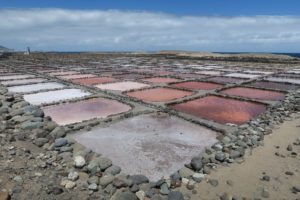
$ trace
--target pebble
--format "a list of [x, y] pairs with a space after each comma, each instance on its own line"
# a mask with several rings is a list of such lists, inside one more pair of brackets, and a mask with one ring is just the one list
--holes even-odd
[[136, 191], [136, 195], [139, 200], [144, 200], [146, 196], [145, 192], [141, 190], [137, 192]]
[[144, 183], [148, 183], [149, 181], [149, 180], [146, 176], [142, 175], [133, 175], [131, 176], [130, 177], [130, 178], [133, 182], [133, 184], [137, 184], [138, 185]]
[[195, 172], [192, 170], [186, 167], [184, 167], [179, 170], [179, 174], [181, 178], [187, 178], [192, 177], [192, 176]]
[[65, 187], [67, 189], [71, 189], [75, 187], [76, 186], [76, 182], [74, 182], [69, 180], [65, 180], [61, 182], [61, 185]]
[[160, 193], [164, 195], [168, 195], [170, 191], [168, 187], [167, 183], [163, 183], [160, 188]]
[[203, 166], [202, 162], [202, 158], [200, 157], [195, 157], [193, 158], [192, 158], [191, 162], [191, 166], [195, 171], [199, 171], [202, 167]]
[[188, 186], [186, 186], [188, 190], [193, 190], [195, 186], [196, 183], [194, 182], [196, 181], [190, 180], [187, 185]]
[[292, 190], [294, 193], [298, 193], [299, 192], [300, 194], [300, 186], [293, 186]]
[[110, 175], [104, 175], [104, 176], [100, 178], [100, 185], [103, 187], [105, 187], [111, 183], [112, 183], [115, 177], [113, 175], [109, 174]]
[[213, 186], [215, 187], [219, 184], [218, 180], [214, 179], [210, 179], [208, 182]]
[[265, 181], [270, 181], [270, 177], [266, 175], [262, 177], [262, 180]]
[[76, 181], [79, 177], [79, 176], [78, 172], [74, 171], [70, 171], [72, 172], [69, 172], [68, 177], [68, 179], [72, 181]]
[[183, 194], [181, 192], [177, 191], [171, 191], [168, 195], [168, 200], [184, 200]]
[[287, 151], [293, 151], [293, 148], [291, 144], [290, 143], [287, 147]]
[[98, 162], [99, 164], [100, 169], [103, 171], [109, 167], [112, 166], [112, 161], [109, 159], [105, 157], [100, 157]]
[[262, 197], [265, 198], [269, 198], [270, 195], [267, 189], [264, 188], [261, 194]]
[[216, 153], [215, 158], [217, 161], [223, 162], [224, 161], [226, 157], [225, 153], [221, 152], [217, 152], [219, 153]]
[[98, 190], [98, 187], [96, 183], [93, 183], [89, 185], [88, 188], [89, 190], [96, 191]]
[[231, 180], [227, 180], [226, 183], [227, 185], [232, 186], [233, 186], [234, 182]]
[[129, 191], [124, 191], [118, 190], [112, 197], [110, 200], [138, 200], [137, 196], [133, 193]]
[[54, 143], [55, 148], [56, 147], [60, 147], [64, 146], [68, 144], [68, 140], [65, 138], [58, 138], [60, 139], [56, 139]]
[[195, 173], [195, 175], [194, 173], [192, 177], [193, 179], [193, 180], [197, 182], [201, 182], [205, 177], [205, 175], [200, 173]]
[[23, 180], [21, 176], [16, 176], [12, 179], [17, 182], [22, 182]]
[[112, 175], [116, 175], [120, 173], [121, 172], [121, 168], [119, 166], [113, 165], [111, 166], [105, 170], [105, 173], [112, 174]]
[[291, 176], [295, 175], [294, 174], [294, 173], [290, 171], [286, 171], [285, 174]]
[[8, 192], [6, 191], [0, 191], [0, 200], [10, 200], [10, 196]]
[[75, 156], [74, 159], [74, 163], [76, 167], [81, 168], [86, 164], [86, 162], [83, 156]]

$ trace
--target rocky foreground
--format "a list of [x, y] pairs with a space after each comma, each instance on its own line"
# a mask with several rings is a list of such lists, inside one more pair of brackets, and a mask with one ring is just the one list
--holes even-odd
[[[15, 199], [108, 199], [118, 200], [167, 199], [173, 200], [190, 199], [206, 199], [205, 194], [196, 190], [203, 184], [207, 185], [204, 189], [209, 191], [211, 187], [217, 187], [223, 176], [213, 176], [218, 166], [235, 164], [244, 162], [244, 155], [250, 149], [263, 145], [264, 136], [271, 134], [273, 129], [285, 121], [291, 119], [292, 114], [300, 111], [300, 92], [290, 92], [283, 104], [275, 105], [259, 118], [239, 127], [236, 131], [218, 135], [219, 142], [207, 149], [203, 155], [193, 158], [190, 163], [170, 176], [154, 182], [149, 182], [148, 178], [142, 175], [123, 175], [120, 167], [113, 165], [110, 159], [94, 153], [66, 137], [68, 131], [54, 123], [50, 118], [44, 117], [42, 110], [25, 102], [20, 95], [8, 93], [5, 87], [0, 87], [0, 132], [1, 149], [0, 154], [0, 200]], [[299, 141], [295, 140], [291, 146], [283, 147], [287, 149], [294, 158], [299, 160], [299, 151], [294, 151], [294, 145], [299, 145]], [[295, 197], [300, 196], [299, 183], [289, 187]], [[226, 193], [212, 197], [222, 199], [244, 199], [237, 196], [233, 197]], [[266, 198], [270, 196], [268, 190], [263, 189], [260, 198]], [[271, 179], [267, 171], [260, 177], [267, 182]], [[293, 176], [297, 172], [286, 169], [286, 176]], [[240, 185], [229, 181], [227, 185]], [[279, 152], [277, 156], [288, 156]]]

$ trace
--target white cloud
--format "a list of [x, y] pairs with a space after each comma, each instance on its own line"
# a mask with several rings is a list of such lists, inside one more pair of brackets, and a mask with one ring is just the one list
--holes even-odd
[[13, 48], [19, 49], [23, 49], [27, 46], [31, 46], [33, 50], [66, 50], [70, 51], [91, 50], [156, 50], [175, 49], [190, 50], [213, 51], [274, 51], [287, 52], [300, 51], [300, 17], [296, 16], [260, 16], [218, 17], [196, 16], [179, 16], [160, 13], [138, 12], [110, 10], [106, 11], [99, 11], [52, 9], [28, 9], [24, 10], [2, 9], [0, 12], [0, 44]]

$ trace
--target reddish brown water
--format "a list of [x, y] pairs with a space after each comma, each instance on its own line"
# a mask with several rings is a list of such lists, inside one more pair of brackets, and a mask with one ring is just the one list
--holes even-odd
[[94, 98], [96, 99], [91, 99], [83, 101], [75, 102], [76, 103], [63, 104], [45, 107], [42, 108], [46, 116], [50, 116], [52, 119], [54, 121], [60, 125], [64, 125], [84, 121], [82, 120], [87, 120], [95, 118], [105, 118], [109, 116], [129, 111], [131, 107], [127, 105], [114, 100], [107, 99], [101, 98]]
[[221, 93], [237, 96], [249, 98], [259, 99], [264, 100], [277, 101], [284, 100], [285, 96], [285, 94], [281, 92], [279, 92], [264, 90], [251, 88], [239, 87], [234, 87], [236, 88], [232, 88], [221, 91]]
[[250, 85], [251, 86], [264, 88], [268, 89], [272, 89], [287, 90], [294, 90], [299, 88], [299, 86], [285, 83], [279, 83], [267, 81], [256, 81], [258, 82], [254, 82], [248, 85]]
[[212, 81], [218, 83], [229, 84], [227, 83], [232, 83], [241, 82], [247, 80], [247, 79], [238, 78], [224, 77], [212, 77], [205, 80]]
[[171, 85], [179, 88], [182, 88], [196, 90], [212, 90], [217, 88], [222, 87], [222, 85], [214, 83], [202, 82], [192, 81], [188, 81], [190, 82], [186, 82], [173, 84]]
[[180, 81], [179, 79], [173, 78], [157, 77], [153, 78], [151, 78], [143, 79], [143, 81], [154, 83], [170, 83]]
[[215, 121], [222, 124], [231, 123], [239, 125], [244, 123], [256, 117], [260, 114], [266, 111], [266, 106], [262, 104], [254, 103], [246, 101], [242, 101], [233, 99], [214, 96], [206, 96], [208, 97], [201, 98], [178, 104], [172, 106], [170, 107], [176, 110], [202, 118]]
[[77, 79], [73, 79], [72, 82], [75, 83], [86, 85], [91, 85], [105, 83], [113, 82], [117, 80], [117, 79], [109, 77], [95, 77], [93, 78], [87, 78]]
[[141, 91], [129, 92], [126, 94], [129, 96], [137, 98], [145, 101], [152, 102], [164, 102], [180, 98], [193, 94], [194, 93], [190, 92], [174, 89], [166, 88], [156, 88], [152, 89], [149, 89]]

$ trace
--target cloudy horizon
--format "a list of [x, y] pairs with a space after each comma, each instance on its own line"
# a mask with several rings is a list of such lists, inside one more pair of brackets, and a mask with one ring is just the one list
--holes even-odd
[[113, 10], [78, 10], [50, 8], [42, 9], [0, 9], [0, 45], [17, 50], [24, 50], [29, 45], [32, 50], [45, 51], [148, 51], [171, 50], [242, 52], [298, 52], [300, 44], [300, 17], [289, 15], [265, 15], [243, 16], [217, 16], [183, 15], [170, 14], [162, 12], [131, 11]]

